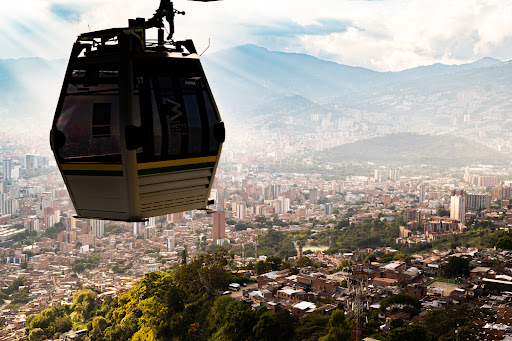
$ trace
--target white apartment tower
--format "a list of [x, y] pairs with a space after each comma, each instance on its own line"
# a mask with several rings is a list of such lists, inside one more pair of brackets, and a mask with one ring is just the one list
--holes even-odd
[[90, 221], [91, 225], [92, 233], [95, 237], [99, 238], [103, 238], [104, 236], [104, 231], [105, 221], [100, 219], [91, 219]]
[[461, 224], [465, 224], [466, 202], [466, 194], [464, 190], [453, 190], [451, 194], [450, 211], [450, 219], [459, 219]]
[[245, 202], [241, 202], [243, 203], [237, 203], [236, 206], [236, 218], [241, 220], [245, 220], [247, 215], [247, 208]]

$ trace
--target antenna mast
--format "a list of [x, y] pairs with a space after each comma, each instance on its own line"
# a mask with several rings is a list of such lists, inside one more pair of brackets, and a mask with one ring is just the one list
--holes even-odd
[[364, 302], [365, 298], [364, 289], [363, 271], [362, 267], [359, 265], [353, 268], [352, 277], [352, 312], [355, 320], [355, 324], [353, 334], [353, 339], [356, 341], [362, 341], [363, 332]]

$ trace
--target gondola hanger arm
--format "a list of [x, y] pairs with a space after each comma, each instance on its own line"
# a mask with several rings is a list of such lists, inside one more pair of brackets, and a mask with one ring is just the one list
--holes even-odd
[[[145, 28], [164, 28], [163, 19], [165, 18], [169, 25], [169, 33], [167, 39], [171, 40], [174, 33], [174, 17], [176, 14], [181, 15], [185, 15], [185, 12], [174, 9], [173, 1], [169, 0], [161, 0], [159, 7], [156, 11], [152, 18], [146, 20], [145, 24]], [[199, 1], [203, 2], [220, 1], [218, 0], [190, 0], [193, 1]]]

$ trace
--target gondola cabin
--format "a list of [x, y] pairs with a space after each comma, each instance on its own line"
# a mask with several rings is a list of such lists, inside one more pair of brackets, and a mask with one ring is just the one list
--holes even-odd
[[139, 19], [130, 21], [130, 27], [105, 30], [81, 35], [74, 44], [57, 107], [50, 135], [51, 146], [78, 216], [82, 217], [129, 221], [139, 221], [149, 217], [196, 209], [206, 209], [209, 204], [209, 196], [218, 163], [225, 134], [224, 126], [209, 87], [197, 53], [191, 41], [177, 42], [171, 48], [161, 43], [151, 45], [146, 42], [144, 29]]

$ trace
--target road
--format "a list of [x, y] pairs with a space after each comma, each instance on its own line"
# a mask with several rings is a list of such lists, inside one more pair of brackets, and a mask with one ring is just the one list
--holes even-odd
[[240, 298], [243, 294], [243, 290], [250, 289], [257, 289], [258, 287], [257, 283], [253, 283], [249, 284], [245, 287], [241, 286], [239, 291], [233, 292], [231, 293], [231, 297], [236, 298]]

